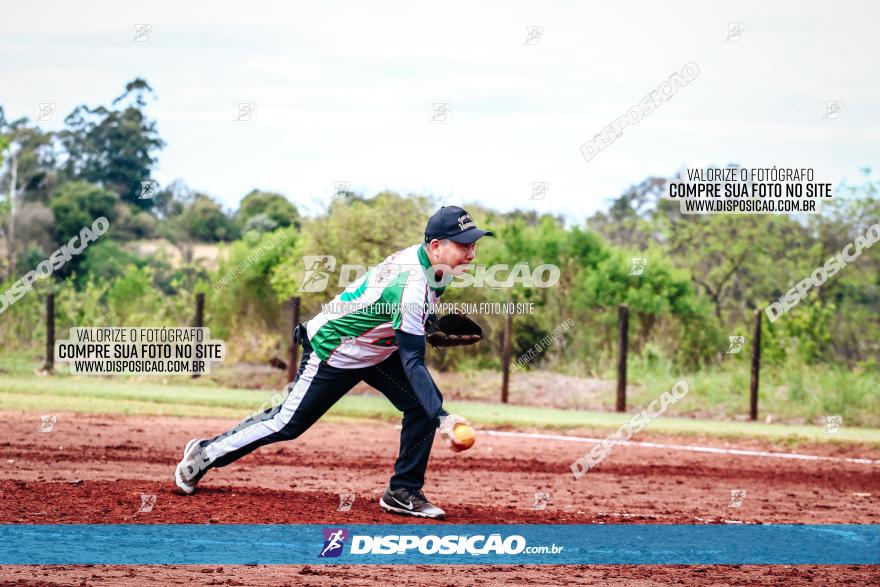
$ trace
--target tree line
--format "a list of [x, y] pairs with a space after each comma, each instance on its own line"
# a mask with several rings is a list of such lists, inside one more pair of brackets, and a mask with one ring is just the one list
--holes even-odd
[[[135, 79], [107, 106], [79, 106], [64, 119], [64, 129], [50, 133], [28, 118], [8, 120], [0, 107], [0, 189], [4, 196], [0, 214], [3, 290], [98, 216], [110, 219], [111, 231], [37, 287], [57, 290], [61, 325], [184, 324], [193, 292], [207, 295], [207, 323], [220, 338], [240, 338], [243, 357], [257, 360], [278, 353], [286, 343], [284, 300], [300, 295], [306, 318], [338, 291], [301, 292], [305, 255], [335, 255], [341, 263], [374, 265], [396, 250], [420, 241], [425, 221], [440, 203], [424, 195], [341, 193], [328, 201], [326, 211], [306, 218], [285, 195], [256, 189], [243, 196], [236, 211], [225, 210], [214, 196], [189, 189], [182, 179], [160, 187], [152, 176], [165, 142], [146, 110], [156, 94], [145, 80]], [[598, 369], [612, 361], [617, 304], [630, 305], [632, 342], [635, 353], [665, 358], [680, 366], [696, 367], [721, 360], [730, 335], [748, 335], [752, 317], [880, 219], [878, 182], [868, 168], [858, 181], [841, 185], [820, 216], [684, 215], [663, 196], [665, 177], [648, 177], [632, 186], [580, 226], [568, 226], [562, 217], [531, 211], [502, 212], [463, 201], [479, 225], [490, 227], [498, 236], [479, 241], [478, 263], [556, 264], [561, 278], [553, 288], [464, 288], [447, 290], [444, 302], [531, 302], [536, 313], [515, 317], [514, 353], [523, 353], [563, 323], [574, 325], [527, 367]], [[880, 254], [871, 249], [766, 329], [765, 360], [772, 362], [828, 363], [852, 369], [877, 369], [880, 341]], [[454, 350], [431, 358], [439, 368], [497, 367], [504, 316], [482, 316], [490, 343], [465, 352]], [[39, 345], [39, 297], [31, 295], [0, 315], [0, 333], [6, 344]], [[157, 255], [140, 257], [128, 246], [133, 240], [165, 238], [181, 251], [182, 263]], [[195, 243], [215, 243], [227, 253], [216, 269], [192, 260]], [[246, 262], [222, 288], [211, 286]]]

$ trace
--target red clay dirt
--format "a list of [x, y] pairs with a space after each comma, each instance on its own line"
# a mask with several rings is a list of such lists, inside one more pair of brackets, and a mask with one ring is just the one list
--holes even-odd
[[[296, 441], [267, 446], [227, 467], [208, 472], [195, 496], [177, 494], [172, 481], [173, 470], [187, 439], [215, 435], [236, 422], [220, 419], [58, 414], [52, 432], [40, 432], [39, 414], [3, 413], [8, 431], [0, 445], [0, 523], [319, 523], [420, 523], [380, 512], [377, 502], [390, 474], [398, 448], [399, 427], [381, 423], [320, 422]], [[568, 466], [592, 445], [555, 440], [501, 437], [482, 434], [473, 450], [453, 454], [438, 440], [433, 450], [425, 492], [449, 514], [446, 523], [880, 523], [880, 464], [818, 462], [722, 455], [619, 446], [600, 467], [576, 481]], [[880, 581], [878, 566], [669, 567], [621, 566], [491, 566], [469, 567], [394, 567], [395, 581], [425, 585], [470, 584], [665, 584], [673, 581], [694, 584], [867, 584]], [[228, 565], [223, 567], [55, 566], [34, 567], [0, 566], [0, 580], [18, 584], [142, 584], [148, 582], [214, 584], [317, 584], [330, 582], [363, 585], [387, 581], [388, 567], [263, 566], [255, 567]], [[879, 459], [878, 451], [844, 445], [816, 445], [796, 449], [801, 453]], [[728, 447], [732, 445], [713, 438], [641, 436], [639, 440]], [[350, 512], [337, 512], [340, 492], [357, 495]], [[546, 510], [532, 509], [536, 492], [551, 493]], [[139, 512], [142, 493], [157, 496], [152, 512]], [[747, 490], [741, 507], [730, 507], [732, 489]], [[735, 443], [738, 448], [781, 450], [756, 441]]]

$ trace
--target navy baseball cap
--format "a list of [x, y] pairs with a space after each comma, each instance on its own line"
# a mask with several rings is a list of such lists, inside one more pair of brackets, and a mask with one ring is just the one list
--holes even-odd
[[433, 239], [448, 239], [458, 243], [469, 244], [484, 236], [494, 236], [493, 232], [477, 228], [468, 211], [456, 206], [443, 206], [428, 221], [425, 231], [425, 241], [429, 242]]

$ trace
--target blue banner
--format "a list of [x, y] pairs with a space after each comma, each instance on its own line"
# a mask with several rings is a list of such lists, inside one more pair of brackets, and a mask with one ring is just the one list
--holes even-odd
[[0, 564], [474, 564], [880, 564], [880, 525], [446, 525], [203, 525], [129, 524], [125, 525], [0, 525]]

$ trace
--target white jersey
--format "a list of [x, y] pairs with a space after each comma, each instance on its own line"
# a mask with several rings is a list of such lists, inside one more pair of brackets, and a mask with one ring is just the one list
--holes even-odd
[[381, 362], [397, 350], [395, 328], [416, 335], [425, 335], [425, 323], [433, 307], [445, 288], [429, 283], [427, 272], [431, 265], [423, 246], [418, 244], [393, 254], [348, 287], [329, 304], [325, 305], [321, 312], [306, 324], [309, 341], [316, 355], [323, 361], [335, 367], [350, 369], [372, 366]]

